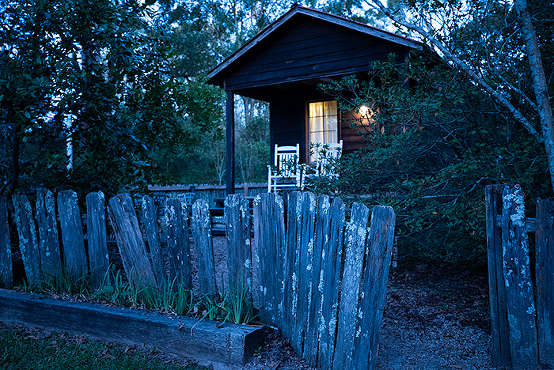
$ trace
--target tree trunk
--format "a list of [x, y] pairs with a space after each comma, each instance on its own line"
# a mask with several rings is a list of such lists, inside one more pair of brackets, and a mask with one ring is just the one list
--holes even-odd
[[548, 88], [539, 47], [536, 34], [528, 9], [527, 0], [515, 0], [514, 5], [524, 41], [529, 61], [529, 66], [532, 77], [532, 82], [537, 102], [537, 107], [539, 115], [544, 143], [548, 161], [551, 180], [551, 185], [554, 190], [554, 121], [551, 104], [548, 94]]

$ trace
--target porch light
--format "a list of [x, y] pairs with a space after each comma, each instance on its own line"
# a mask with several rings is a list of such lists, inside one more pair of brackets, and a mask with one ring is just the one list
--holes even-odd
[[374, 118], [379, 112], [379, 107], [375, 110], [365, 105], [363, 105], [359, 107], [358, 111], [360, 115], [360, 121], [362, 125], [368, 125], [375, 122], [375, 118]]

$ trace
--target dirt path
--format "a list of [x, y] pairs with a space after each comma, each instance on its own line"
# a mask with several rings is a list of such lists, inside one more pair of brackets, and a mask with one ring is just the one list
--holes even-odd
[[395, 370], [424, 369], [478, 369], [482, 370], [495, 369], [492, 365], [490, 353], [491, 341], [486, 277], [454, 270], [445, 266], [420, 265], [411, 270], [397, 271], [391, 274], [380, 340], [380, 348], [377, 369]]

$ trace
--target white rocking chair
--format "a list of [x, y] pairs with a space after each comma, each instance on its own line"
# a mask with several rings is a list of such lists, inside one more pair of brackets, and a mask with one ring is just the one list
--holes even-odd
[[272, 192], [276, 193], [283, 188], [289, 187], [294, 188], [301, 188], [301, 175], [302, 169], [299, 163], [300, 149], [299, 144], [292, 146], [279, 146], [275, 143], [274, 154], [274, 165], [268, 165], [268, 193]]

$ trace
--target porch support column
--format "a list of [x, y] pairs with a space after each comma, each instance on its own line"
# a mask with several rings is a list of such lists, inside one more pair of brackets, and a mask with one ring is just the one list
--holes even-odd
[[235, 141], [234, 102], [234, 95], [233, 91], [227, 91], [226, 106], [226, 191], [227, 195], [234, 194], [235, 184]]

